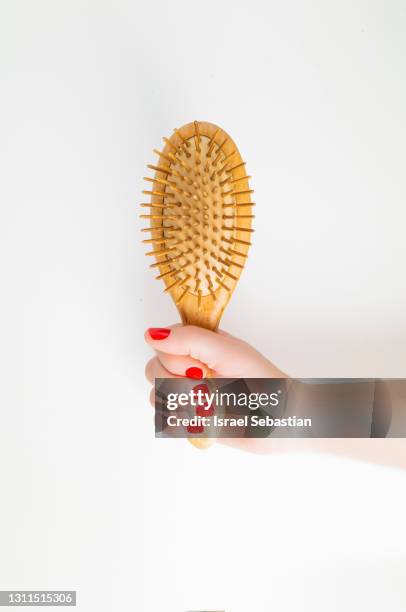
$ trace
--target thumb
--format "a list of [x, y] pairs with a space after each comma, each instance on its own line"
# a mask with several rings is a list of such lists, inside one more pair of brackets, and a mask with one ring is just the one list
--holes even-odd
[[145, 340], [155, 350], [173, 355], [188, 356], [205, 364], [219, 376], [228, 377], [257, 377], [270, 376], [269, 370], [270, 362], [249, 345], [235, 337], [195, 326], [174, 326], [162, 329], [150, 328], [145, 334]]

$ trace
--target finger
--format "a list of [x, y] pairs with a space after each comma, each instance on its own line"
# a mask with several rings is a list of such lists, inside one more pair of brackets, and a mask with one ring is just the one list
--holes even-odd
[[181, 356], [186, 356], [205, 364], [211, 369], [216, 370], [217, 366], [234, 359], [236, 349], [241, 342], [236, 338], [195, 326], [175, 326], [177, 327], [159, 328], [151, 328], [145, 334], [145, 340], [151, 347], [158, 351], [163, 353]]
[[185, 376], [189, 378], [200, 379], [205, 378], [207, 371], [207, 366], [200, 361], [187, 356], [168, 354], [157, 350], [157, 356], [163, 367], [171, 373], [180, 376]]
[[155, 408], [155, 387], [153, 387], [150, 392], [149, 400], [152, 407]]
[[152, 384], [154, 384], [156, 378], [173, 378], [177, 377], [167, 370], [161, 363], [157, 357], [153, 357], [147, 364], [145, 370], [145, 375], [148, 381]]

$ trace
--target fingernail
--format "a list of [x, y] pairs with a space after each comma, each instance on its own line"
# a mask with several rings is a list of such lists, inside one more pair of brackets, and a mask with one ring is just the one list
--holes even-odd
[[189, 378], [196, 379], [200, 379], [199, 380], [203, 378], [203, 372], [201, 368], [197, 367], [190, 367], [186, 370], [185, 375]]
[[199, 406], [197, 406], [195, 412], [196, 416], [203, 417], [209, 417], [214, 415], [215, 411], [213, 405], [209, 408], [207, 408], [207, 404]]
[[187, 428], [187, 432], [193, 434], [203, 433], [204, 429], [204, 426], [202, 425], [188, 425]]
[[166, 339], [169, 335], [171, 331], [170, 329], [164, 328], [149, 328], [148, 331], [149, 334], [153, 340], [161, 340]]

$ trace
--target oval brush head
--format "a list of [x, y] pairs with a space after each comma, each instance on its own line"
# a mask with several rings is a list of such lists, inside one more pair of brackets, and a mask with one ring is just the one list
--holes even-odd
[[195, 121], [175, 130], [171, 138], [164, 138], [165, 145], [162, 151], [154, 150], [158, 157], [157, 165], [147, 165], [155, 173], [154, 177], [145, 177], [152, 187], [142, 192], [151, 198], [140, 206], [149, 209], [141, 218], [150, 220], [150, 226], [141, 230], [151, 235], [142, 241], [152, 246], [152, 250], [145, 254], [156, 259], [150, 266], [160, 272], [155, 278], [163, 280], [179, 311], [184, 324], [190, 324], [216, 330], [225, 307], [229, 300], [243, 269], [251, 241], [251, 223], [253, 218], [251, 196], [245, 165], [233, 140], [220, 128], [210, 123]]

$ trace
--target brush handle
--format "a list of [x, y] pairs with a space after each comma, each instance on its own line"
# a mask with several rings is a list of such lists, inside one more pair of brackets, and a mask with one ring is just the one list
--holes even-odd
[[192, 297], [187, 296], [183, 303], [177, 306], [183, 323], [185, 325], [192, 325], [204, 328], [214, 332], [218, 329], [220, 321], [227, 304], [218, 300], [213, 303], [211, 299], [203, 300], [200, 309], [197, 309]]
[[[189, 442], [196, 448], [203, 450], [207, 449], [213, 445], [215, 440], [214, 438], [188, 438]], [[215, 372], [208, 368], [206, 374], [205, 378], [211, 378], [215, 377]], [[195, 325], [197, 323], [189, 323]], [[217, 331], [212, 329], [211, 331]]]

